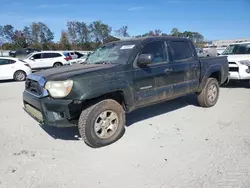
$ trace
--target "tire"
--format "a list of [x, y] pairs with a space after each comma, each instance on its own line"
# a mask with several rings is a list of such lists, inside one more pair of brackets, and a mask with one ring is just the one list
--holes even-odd
[[[79, 119], [78, 126], [79, 132], [85, 143], [89, 146], [93, 148], [98, 148], [109, 145], [115, 142], [121, 138], [125, 132], [125, 113], [123, 107], [116, 101], [111, 99], [107, 99], [99, 102], [83, 110], [81, 114]], [[110, 126], [114, 125], [115, 131], [112, 132]], [[110, 120], [117, 117], [116, 121]], [[106, 119], [103, 117], [107, 117], [106, 123], [103, 119]], [[114, 124], [109, 124], [113, 121]], [[108, 137], [104, 137], [105, 134]], [[115, 112], [116, 116], [113, 114]], [[112, 118], [111, 116], [112, 113]]]
[[220, 88], [217, 79], [213, 78], [208, 78], [206, 82], [205, 86], [202, 91], [202, 92], [198, 94], [198, 102], [200, 106], [208, 108], [209, 107], [213, 107], [217, 102], [218, 101]]
[[55, 62], [57, 63], [54, 63], [53, 67], [59, 67], [63, 65], [63, 64], [59, 62]]
[[26, 80], [27, 75], [26, 74], [24, 71], [19, 70], [15, 72], [13, 78], [14, 76], [14, 80], [17, 81], [22, 81]]

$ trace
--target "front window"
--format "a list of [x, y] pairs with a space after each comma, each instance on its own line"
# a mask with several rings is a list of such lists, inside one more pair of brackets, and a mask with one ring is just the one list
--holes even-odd
[[227, 55], [242, 54], [250, 54], [250, 43], [245, 44], [247, 43], [243, 44], [236, 44], [230, 45], [226, 48], [222, 54], [223, 55]]
[[99, 64], [103, 63], [120, 64], [126, 64], [129, 59], [130, 58], [133, 51], [133, 50], [136, 46], [135, 42], [123, 41], [121, 42], [109, 43], [99, 48], [89, 55], [87, 59], [87, 63], [90, 64]]

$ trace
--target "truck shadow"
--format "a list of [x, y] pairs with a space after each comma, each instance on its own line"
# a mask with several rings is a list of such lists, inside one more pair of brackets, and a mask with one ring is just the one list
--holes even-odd
[[157, 104], [151, 106], [145, 107], [141, 109], [136, 110], [128, 114], [127, 115], [126, 122], [127, 120], [126, 126], [129, 127], [135, 123], [160, 115], [168, 113], [185, 107], [190, 105], [197, 106], [198, 106], [197, 99], [196, 95], [195, 94], [191, 94], [193, 95], [190, 95], [182, 97], [172, 100], [164, 102]]
[[55, 139], [68, 140], [79, 140], [80, 137], [79, 132], [77, 127], [61, 128], [54, 127], [50, 126], [45, 126], [47, 125], [44, 126], [40, 125], [41, 128], [48, 134], [53, 138]]
[[[197, 104], [196, 95], [187, 95], [189, 96], [182, 97], [169, 101], [147, 107], [142, 108], [134, 111], [126, 115], [126, 127], [129, 127], [136, 123], [153, 117], [171, 112], [190, 105], [197, 106]], [[48, 126], [42, 126], [41, 124], [41, 128], [48, 134], [55, 139], [70, 140], [79, 140], [80, 136], [77, 127], [63, 128], [59, 128]]]

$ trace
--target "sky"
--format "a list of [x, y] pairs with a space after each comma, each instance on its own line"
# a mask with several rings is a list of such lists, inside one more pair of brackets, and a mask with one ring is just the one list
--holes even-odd
[[75, 20], [89, 23], [93, 21], [100, 20], [104, 23], [110, 25], [114, 31], [124, 25], [128, 25], [128, 31], [130, 35], [136, 35], [143, 34], [151, 30], [158, 29], [165, 33], [170, 33], [172, 28], [178, 28], [181, 32], [186, 30], [199, 32], [204, 36], [206, 40], [235, 39], [242, 38], [250, 38], [250, 0], [161, 0], [74, 0], [45, 0], [41, 1], [33, 0], [11, 0], [13, 1], [0, 0], [0, 25], [12, 24], [17, 29], [23, 29], [24, 26], [35, 22], [40, 21], [48, 25], [55, 35], [55, 40], [59, 40], [61, 31], [66, 29], [66, 25], [67, 21]]

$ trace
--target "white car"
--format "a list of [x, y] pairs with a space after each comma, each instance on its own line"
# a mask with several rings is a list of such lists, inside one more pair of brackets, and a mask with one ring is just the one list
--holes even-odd
[[88, 55], [85, 55], [77, 59], [73, 59], [69, 61], [71, 64], [76, 64], [76, 63], [80, 64], [86, 61]]
[[250, 42], [245, 42], [241, 43], [237, 43], [229, 45], [223, 52], [221, 55], [223, 56], [227, 56], [227, 57], [229, 64], [229, 80], [250, 80]]
[[32, 71], [28, 64], [25, 62], [16, 58], [2, 57], [0, 57], [0, 80], [11, 80], [13, 79], [17, 81], [22, 81], [26, 80], [27, 75], [31, 73], [32, 73]]
[[78, 59], [85, 55], [86, 54], [79, 53], [81, 52], [74, 51], [70, 51], [68, 52], [69, 54], [72, 58], [73, 59]]
[[65, 65], [70, 65], [69, 58], [70, 57], [65, 56], [64, 53], [60, 52], [47, 51], [44, 51], [40, 52], [36, 52], [28, 55], [24, 60], [24, 61], [28, 63], [32, 69], [43, 69], [48, 68], [57, 67]]

